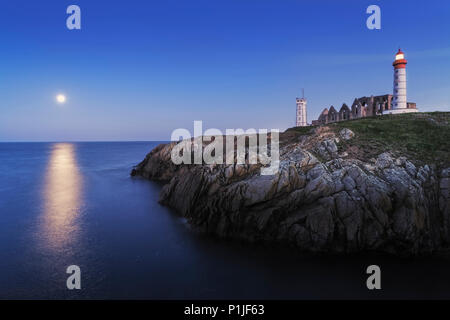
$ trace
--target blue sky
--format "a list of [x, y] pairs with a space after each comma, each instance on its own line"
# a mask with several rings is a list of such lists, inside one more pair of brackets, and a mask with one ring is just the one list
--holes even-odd
[[[308, 105], [308, 121], [315, 119], [323, 108], [352, 102], [355, 97], [391, 93], [393, 77], [392, 62], [396, 51], [400, 46], [407, 54], [408, 100], [416, 102], [421, 111], [450, 110], [450, 1], [415, 1], [411, 0], [381, 1], [220, 0], [114, 1], [92, 0], [25, 1], [17, 0], [0, 3], [0, 141], [135, 140], [168, 140], [172, 131], [177, 128], [193, 129], [193, 120], [203, 120], [203, 128], [288, 128], [295, 124], [295, 98], [305, 88]], [[79, 4], [82, 14], [82, 30], [66, 29], [66, 8], [71, 4]], [[381, 7], [381, 30], [367, 30], [365, 9], [373, 3]], [[55, 95], [61, 92], [67, 95], [67, 103], [61, 106], [55, 103]]]

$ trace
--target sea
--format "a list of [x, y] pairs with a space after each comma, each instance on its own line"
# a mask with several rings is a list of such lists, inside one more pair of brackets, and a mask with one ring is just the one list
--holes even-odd
[[[157, 202], [161, 184], [138, 177], [130, 177], [130, 170], [161, 142], [50, 142], [46, 143], [0, 143], [0, 299], [277, 299], [430, 299], [450, 298], [450, 259], [443, 257], [404, 258], [380, 254], [334, 255], [304, 253], [290, 247], [278, 245], [255, 244], [203, 235], [192, 231], [184, 218]], [[368, 289], [367, 280], [372, 275], [367, 273], [367, 268], [373, 265], [380, 267], [380, 289]], [[80, 289], [68, 289], [68, 279], [74, 275], [70, 266], [78, 266]]]

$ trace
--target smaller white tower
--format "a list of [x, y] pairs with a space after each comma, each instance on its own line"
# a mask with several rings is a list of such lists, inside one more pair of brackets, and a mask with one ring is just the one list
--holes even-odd
[[303, 90], [302, 98], [296, 98], [296, 126], [308, 126], [307, 121], [307, 111], [306, 107], [307, 105], [307, 101], [304, 97], [304, 92]]

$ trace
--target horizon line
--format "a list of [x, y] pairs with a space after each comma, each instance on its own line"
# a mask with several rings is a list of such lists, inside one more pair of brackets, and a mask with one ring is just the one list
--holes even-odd
[[109, 142], [113, 143], [122, 142], [167, 142], [171, 140], [70, 140], [52, 141], [48, 140], [48, 141], [44, 140], [40, 141], [32, 141], [16, 140], [13, 140], [9, 141], [0, 141], [0, 143], [102, 143]]

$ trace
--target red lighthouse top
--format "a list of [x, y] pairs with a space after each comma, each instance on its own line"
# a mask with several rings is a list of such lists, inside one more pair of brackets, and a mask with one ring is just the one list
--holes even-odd
[[407, 61], [403, 52], [399, 49], [395, 56], [395, 60], [393, 63], [394, 68], [397, 69], [406, 68]]

